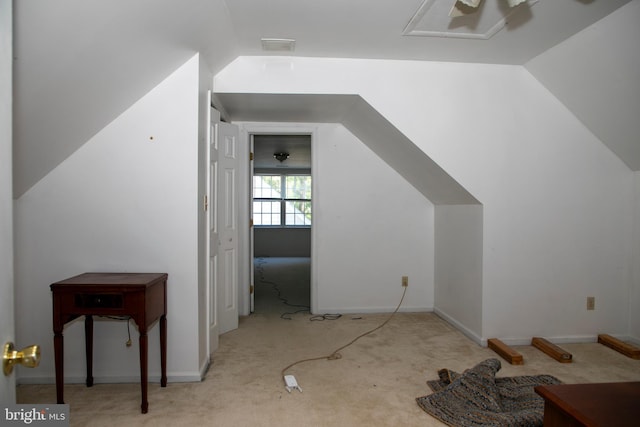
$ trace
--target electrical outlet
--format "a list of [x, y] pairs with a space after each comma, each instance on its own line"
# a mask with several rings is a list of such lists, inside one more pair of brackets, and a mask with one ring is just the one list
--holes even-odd
[[587, 297], [587, 310], [595, 310], [595, 297], [591, 296]]
[[403, 287], [407, 287], [408, 285], [408, 276], [402, 276], [402, 285]]

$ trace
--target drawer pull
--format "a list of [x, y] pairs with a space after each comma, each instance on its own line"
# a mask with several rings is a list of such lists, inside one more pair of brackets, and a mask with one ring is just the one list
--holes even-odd
[[75, 294], [75, 306], [81, 308], [123, 308], [123, 296], [120, 294]]

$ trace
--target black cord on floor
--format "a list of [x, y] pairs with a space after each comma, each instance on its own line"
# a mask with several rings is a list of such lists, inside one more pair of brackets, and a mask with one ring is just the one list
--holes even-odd
[[293, 304], [289, 302], [287, 298], [283, 297], [277, 283], [272, 281], [266, 280], [264, 271], [263, 266], [267, 262], [262, 258], [257, 258], [258, 262], [255, 264], [255, 268], [259, 275], [259, 281], [264, 284], [268, 284], [271, 285], [276, 294], [277, 299], [281, 301], [284, 305], [295, 308], [299, 308], [300, 309], [292, 312], [285, 312], [281, 314], [280, 318], [286, 320], [292, 320], [291, 316], [299, 313], [306, 312], [310, 312], [310, 306], [306, 305]]
[[321, 315], [315, 315], [310, 317], [308, 320], [313, 321], [336, 320], [343, 316], [341, 315], [343, 314], [325, 314]]

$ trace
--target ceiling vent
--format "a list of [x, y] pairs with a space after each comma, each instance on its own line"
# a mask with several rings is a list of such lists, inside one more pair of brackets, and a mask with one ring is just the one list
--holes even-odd
[[283, 52], [290, 52], [294, 51], [295, 47], [295, 39], [267, 38], [261, 38], [262, 46], [263, 51]]
[[[527, 13], [531, 14], [530, 8], [540, 0], [527, 0], [521, 3], [502, 0], [485, 0], [476, 8], [470, 8], [469, 13], [461, 14], [451, 18], [453, 1], [425, 0], [403, 31], [403, 35], [410, 36], [462, 38], [471, 39], [489, 39], [507, 25], [508, 21], [516, 15]], [[513, 3], [515, 7], [509, 7]]]

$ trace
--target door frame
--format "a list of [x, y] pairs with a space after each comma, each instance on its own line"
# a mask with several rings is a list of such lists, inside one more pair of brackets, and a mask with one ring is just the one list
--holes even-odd
[[[241, 139], [245, 139], [248, 148], [253, 135], [309, 135], [311, 140], [311, 147], [312, 205], [311, 244], [310, 252], [311, 252], [310, 310], [312, 314], [317, 313], [317, 294], [318, 290], [317, 269], [317, 252], [315, 248], [316, 237], [318, 228], [316, 224], [317, 217], [315, 213], [318, 199], [318, 183], [314, 172], [317, 168], [317, 140], [318, 128], [315, 124], [298, 123], [244, 122], [240, 124]], [[250, 315], [252, 304], [252, 296], [250, 292], [250, 286], [254, 286], [253, 280], [254, 256], [251, 244], [253, 240], [253, 228], [248, 226], [246, 235], [240, 236], [244, 246], [252, 252], [246, 251], [246, 258], [241, 269], [245, 271], [251, 281], [247, 287], [241, 286], [239, 290], [240, 303], [239, 308], [241, 315]], [[249, 160], [245, 164], [248, 169], [245, 174], [247, 178], [247, 184], [245, 188], [247, 193], [245, 198], [247, 202], [244, 208], [241, 207], [241, 216], [246, 214], [247, 224], [251, 216], [253, 164]]]

